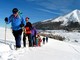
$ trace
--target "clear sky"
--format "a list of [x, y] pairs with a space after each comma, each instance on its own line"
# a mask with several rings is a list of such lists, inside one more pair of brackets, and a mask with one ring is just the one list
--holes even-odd
[[4, 19], [7, 15], [7, 17], [11, 15], [12, 13], [12, 9], [16, 7], [17, 8], [24, 14], [21, 15], [25, 18], [27, 15], [30, 19], [30, 22], [34, 23], [40, 21], [52, 18], [55, 18], [59, 16], [64, 15], [76, 9], [80, 9], [80, 0], [0, 0], [0, 26], [4, 26]]

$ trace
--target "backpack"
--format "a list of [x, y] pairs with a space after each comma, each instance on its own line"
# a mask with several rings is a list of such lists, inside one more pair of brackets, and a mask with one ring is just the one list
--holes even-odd
[[29, 27], [25, 27], [26, 31], [26, 34], [31, 34], [31, 31]]

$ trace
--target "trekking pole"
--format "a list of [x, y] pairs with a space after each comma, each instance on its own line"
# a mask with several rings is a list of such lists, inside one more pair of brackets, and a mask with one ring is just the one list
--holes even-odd
[[5, 45], [6, 43], [6, 36], [7, 24], [5, 22]]

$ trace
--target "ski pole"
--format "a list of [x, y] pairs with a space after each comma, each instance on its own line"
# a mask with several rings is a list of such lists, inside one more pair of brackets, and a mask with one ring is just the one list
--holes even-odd
[[5, 45], [6, 43], [6, 36], [7, 24], [5, 22]]

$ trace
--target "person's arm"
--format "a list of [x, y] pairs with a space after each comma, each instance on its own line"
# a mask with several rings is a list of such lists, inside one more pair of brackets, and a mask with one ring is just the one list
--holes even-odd
[[35, 29], [35, 34], [37, 34], [38, 33], [36, 29], [37, 28], [33, 28]]
[[27, 32], [25, 28], [25, 34]]
[[21, 17], [22, 21], [21, 23], [25, 25], [24, 26], [26, 25], [26, 21], [22, 18]]
[[8, 24], [12, 21], [13, 17], [13, 15], [12, 15], [8, 18], [7, 19], [6, 23]]
[[31, 30], [32, 29], [32, 25], [31, 22], [28, 22], [28, 26], [30, 29]]

